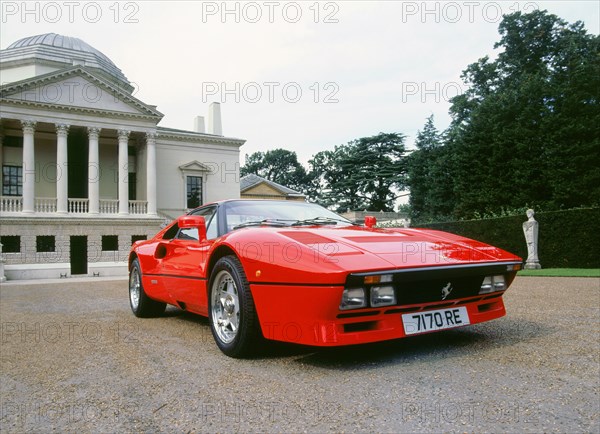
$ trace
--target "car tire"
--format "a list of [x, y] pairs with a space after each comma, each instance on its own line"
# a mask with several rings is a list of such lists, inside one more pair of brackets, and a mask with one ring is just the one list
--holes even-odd
[[130, 268], [129, 283], [129, 297], [131, 309], [136, 317], [145, 318], [156, 317], [161, 315], [165, 311], [166, 303], [156, 301], [147, 296], [143, 288], [141, 268], [137, 258], [133, 260]]
[[246, 358], [256, 354], [262, 342], [262, 335], [250, 287], [242, 266], [237, 257], [233, 256], [225, 256], [218, 260], [211, 273], [209, 283], [209, 322], [213, 336], [218, 347], [226, 355], [235, 358]]

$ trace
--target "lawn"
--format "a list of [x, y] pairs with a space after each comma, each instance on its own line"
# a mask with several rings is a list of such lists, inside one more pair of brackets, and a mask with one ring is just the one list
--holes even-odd
[[522, 270], [518, 272], [518, 276], [532, 276], [555, 277], [600, 277], [600, 268], [588, 269], [564, 268], [549, 268], [551, 269], [527, 270]]

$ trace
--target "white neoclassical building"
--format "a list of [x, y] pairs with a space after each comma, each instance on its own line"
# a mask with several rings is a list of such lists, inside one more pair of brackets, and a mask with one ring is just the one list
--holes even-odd
[[122, 274], [126, 272], [125, 262], [132, 242], [152, 236], [166, 219], [171, 219], [204, 202], [239, 197], [239, 149], [244, 140], [223, 136], [219, 103], [210, 104], [206, 132], [203, 117], [195, 117], [194, 132], [157, 126], [163, 116], [155, 106], [144, 103], [133, 96], [133, 87], [119, 68], [106, 56], [80, 39], [51, 33], [25, 38], [15, 42], [0, 52], [0, 166], [2, 170], [2, 190], [0, 198], [0, 241], [3, 245], [2, 261], [7, 279]]

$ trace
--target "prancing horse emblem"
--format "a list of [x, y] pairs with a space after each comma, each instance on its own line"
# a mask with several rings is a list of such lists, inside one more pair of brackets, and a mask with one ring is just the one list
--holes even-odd
[[444, 300], [448, 297], [451, 292], [453, 288], [451, 282], [448, 282], [446, 286], [442, 288], [442, 300]]

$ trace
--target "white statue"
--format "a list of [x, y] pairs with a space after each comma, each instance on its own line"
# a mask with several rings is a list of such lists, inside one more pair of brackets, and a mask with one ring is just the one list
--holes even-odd
[[528, 220], [522, 224], [527, 246], [528, 255], [524, 269], [541, 269], [541, 265], [540, 265], [537, 251], [538, 247], [538, 241], [539, 223], [535, 220], [534, 215], [535, 213], [533, 209], [528, 209], [526, 213]]

